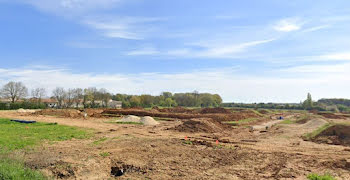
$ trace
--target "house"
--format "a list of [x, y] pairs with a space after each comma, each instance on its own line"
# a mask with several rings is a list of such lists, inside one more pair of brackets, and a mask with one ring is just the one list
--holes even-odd
[[110, 100], [107, 105], [108, 108], [116, 108], [114, 109], [118, 108], [122, 108], [122, 101], [120, 101]]
[[58, 105], [58, 101], [54, 99], [42, 99], [42, 103], [44, 103], [47, 107], [52, 108], [56, 108]]

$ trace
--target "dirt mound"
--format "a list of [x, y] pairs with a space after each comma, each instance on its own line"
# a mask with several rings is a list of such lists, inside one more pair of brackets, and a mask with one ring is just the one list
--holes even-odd
[[259, 113], [264, 114], [269, 114], [270, 112], [270, 111], [263, 109], [258, 110]]
[[137, 123], [141, 123], [141, 118], [137, 116], [131, 115], [129, 115], [122, 118], [122, 119], [115, 121], [118, 122], [126, 122]]
[[193, 110], [181, 107], [173, 107], [175, 108], [171, 108], [159, 109], [160, 112], [173, 113], [192, 113], [193, 111]]
[[231, 111], [227, 109], [221, 108], [203, 108], [205, 109], [200, 109], [199, 113], [202, 114], [213, 114], [218, 113], [223, 114], [227, 114], [231, 113]]
[[326, 118], [331, 119], [343, 119], [350, 118], [350, 115], [335, 113], [327, 113], [321, 112], [323, 113], [317, 113], [320, 115]]
[[185, 132], [196, 133], [200, 132], [211, 133], [222, 132], [229, 129], [232, 129], [231, 126], [223, 124], [217, 121], [213, 120], [209, 118], [202, 118], [198, 119], [193, 119], [186, 121], [182, 124], [172, 129], [181, 132]]
[[83, 117], [83, 115], [79, 110], [71, 109], [43, 109], [45, 110], [38, 111], [32, 114], [37, 115], [44, 115], [55, 116], [64, 117], [75, 118], [79, 118]]
[[101, 117], [101, 115], [104, 110], [102, 109], [85, 109], [85, 111], [87, 114], [87, 116], [92, 117]]
[[313, 139], [314, 142], [331, 144], [335, 145], [339, 145], [350, 146], [350, 125], [335, 125], [328, 128], [322, 132]]
[[153, 120], [155, 119], [149, 116], [144, 116], [146, 117], [142, 117], [140, 121], [142, 123], [147, 126], [152, 126], [160, 124], [155, 120]]

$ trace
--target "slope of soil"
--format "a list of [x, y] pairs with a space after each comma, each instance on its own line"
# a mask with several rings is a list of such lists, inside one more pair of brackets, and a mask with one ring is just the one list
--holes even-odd
[[35, 115], [46, 115], [53, 116], [64, 117], [75, 118], [79, 118], [83, 117], [83, 115], [79, 110], [71, 109], [43, 109], [45, 110], [38, 111], [32, 114]]
[[350, 146], [350, 126], [348, 125], [335, 125], [328, 128], [322, 132], [313, 139], [314, 142], [331, 144], [335, 145], [339, 145]]
[[209, 118], [203, 118], [199, 119], [193, 119], [185, 121], [184, 123], [172, 129], [179, 131], [180, 132], [184, 132], [199, 133], [197, 132], [211, 133], [222, 132], [226, 130], [232, 130], [231, 126], [227, 125], [221, 123], [216, 121]]

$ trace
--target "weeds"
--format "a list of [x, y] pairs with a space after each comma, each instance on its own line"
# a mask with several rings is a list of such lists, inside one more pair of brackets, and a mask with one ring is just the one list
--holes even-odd
[[108, 152], [104, 152], [100, 153], [100, 156], [105, 158], [106, 157], [110, 156], [110, 153]]
[[329, 174], [320, 175], [316, 174], [311, 174], [306, 177], [310, 180], [336, 180], [334, 177]]
[[100, 138], [100, 139], [93, 142], [92, 144], [94, 145], [98, 145], [102, 143], [108, 139], [109, 138], [104, 137], [102, 138]]

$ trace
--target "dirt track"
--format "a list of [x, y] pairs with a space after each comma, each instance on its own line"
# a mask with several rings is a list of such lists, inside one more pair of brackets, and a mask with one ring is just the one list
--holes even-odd
[[[24, 155], [28, 165], [34, 168], [39, 169], [48, 174], [64, 179], [106, 179], [113, 178], [122, 169], [126, 171], [124, 175], [114, 178], [123, 179], [244, 179], [304, 179], [309, 173], [331, 173], [339, 179], [350, 179], [350, 152], [348, 147], [314, 143], [302, 140], [301, 136], [316, 129], [324, 124], [329, 119], [321, 118], [314, 118], [303, 124], [292, 124], [278, 125], [263, 133], [257, 132], [249, 132], [249, 128], [241, 127], [230, 129], [223, 129], [217, 132], [196, 132], [178, 131], [175, 127], [181, 126], [185, 120], [162, 121], [160, 125], [153, 127], [138, 125], [125, 125], [104, 123], [112, 119], [100, 118], [64, 118], [49, 116], [34, 116], [16, 112], [0, 111], [0, 117], [34, 120], [45, 122], [57, 122], [61, 124], [95, 129], [97, 134], [94, 138], [86, 140], [76, 140], [61, 142], [51, 145], [47, 144], [33, 152]], [[105, 137], [108, 138], [96, 146], [93, 142]], [[102, 157], [100, 153], [108, 153], [108, 157]], [[219, 145], [216, 145], [216, 140], [219, 140]], [[188, 140], [184, 140], [186, 136]]]

